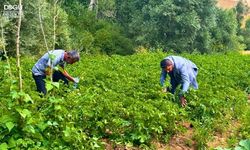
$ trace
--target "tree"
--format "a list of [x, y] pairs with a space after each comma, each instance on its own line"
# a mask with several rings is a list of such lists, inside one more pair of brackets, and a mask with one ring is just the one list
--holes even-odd
[[90, 0], [89, 7], [90, 12], [91, 11], [95, 11], [96, 13], [96, 17], [98, 13], [98, 0]]
[[12, 77], [12, 74], [10, 62], [7, 54], [6, 48], [5, 44], [6, 46], [6, 43], [4, 33], [4, 27], [3, 29], [4, 24], [8, 23], [7, 22], [5, 18], [4, 17], [0, 17], [1, 34], [0, 47], [1, 50], [2, 48], [4, 53], [4, 57], [5, 57], [7, 61], [8, 69], [9, 77], [13, 78]]
[[244, 49], [249, 50], [250, 50], [250, 19], [247, 19], [246, 22], [245, 28], [241, 29], [240, 35], [242, 35], [244, 39], [244, 44], [246, 44], [246, 48]]
[[237, 20], [239, 25], [239, 29], [242, 25], [245, 14], [246, 16], [249, 11], [249, 8], [246, 2], [242, 0], [240, 0], [237, 4], [235, 8], [237, 16]]
[[244, 48], [244, 45], [241, 44], [241, 36], [240, 38], [237, 34], [238, 25], [235, 12], [232, 10], [217, 10], [217, 16], [216, 27], [213, 28], [212, 33], [213, 41], [211, 49], [212, 51], [219, 52], [234, 50], [239, 50]]
[[[136, 45], [142, 45], [146, 47], [159, 47], [167, 50], [172, 49], [178, 52], [186, 51], [191, 52], [197, 50], [203, 53], [207, 53], [212, 52], [212, 47], [216, 51], [221, 51], [222, 49], [213, 45], [219, 40], [224, 47], [230, 47], [231, 50], [240, 47], [239, 42], [240, 38], [236, 36], [235, 27], [235, 22], [229, 24], [233, 26], [228, 29], [223, 29], [224, 25], [217, 20], [222, 17], [223, 13], [218, 13], [215, 0], [142, 0], [131, 0], [126, 1], [116, 0], [117, 13], [116, 18], [118, 23], [125, 28], [129, 37], [135, 41]], [[222, 29], [228, 36], [222, 36], [223, 39], [218, 39], [213, 38], [214, 32], [217, 32], [216, 27]], [[227, 19], [234, 20], [235, 15], [230, 14]], [[235, 39], [233, 43], [221, 41], [226, 41], [229, 36], [230, 40]]]
[[[20, 58], [20, 30], [21, 26], [22, 14], [22, 7], [19, 7], [18, 18], [17, 28], [16, 41], [16, 54], [17, 68], [19, 76], [19, 89], [22, 93], [22, 75], [21, 71]], [[22, 0], [19, 0], [19, 6], [22, 6]]]

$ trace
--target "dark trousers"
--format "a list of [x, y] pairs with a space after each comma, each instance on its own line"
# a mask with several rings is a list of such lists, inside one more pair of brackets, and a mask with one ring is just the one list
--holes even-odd
[[[37, 87], [37, 91], [40, 93], [43, 93], [45, 96], [47, 92], [46, 87], [45, 80], [46, 76], [44, 75], [39, 75], [37, 76], [32, 73], [32, 75], [35, 81]], [[59, 71], [55, 71], [53, 74], [53, 82], [58, 82], [59, 80], [63, 80], [64, 82], [64, 84], [68, 84], [68, 80], [67, 79], [63, 74], [63, 73]]]

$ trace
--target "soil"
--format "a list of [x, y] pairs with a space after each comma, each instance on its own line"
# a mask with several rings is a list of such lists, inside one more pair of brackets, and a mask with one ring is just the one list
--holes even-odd
[[[157, 150], [197, 150], [196, 142], [192, 139], [193, 134], [194, 130], [191, 124], [187, 122], [185, 123], [183, 123], [183, 128], [184, 126], [187, 130], [186, 132], [182, 134], [178, 134], [171, 138], [171, 139], [168, 145], [163, 145], [157, 144]], [[229, 126], [226, 131], [222, 133], [220, 132], [216, 132], [213, 137], [213, 140], [207, 143], [208, 149], [220, 147], [225, 148], [227, 147], [227, 139], [231, 136], [235, 134], [234, 132], [236, 132], [236, 129], [240, 127], [240, 123], [237, 121], [232, 121], [232, 122]]]
[[[186, 132], [177, 134], [173, 136], [170, 140], [168, 144], [164, 144], [157, 142], [159, 141], [154, 141], [151, 143], [155, 146], [156, 150], [197, 150], [196, 142], [193, 139], [194, 128], [193, 127], [189, 122], [184, 122], [179, 125], [183, 126], [186, 130]], [[240, 123], [237, 121], [232, 121], [231, 123], [225, 132], [221, 133], [222, 132], [216, 132], [213, 137], [213, 140], [207, 143], [208, 149], [220, 147], [225, 148], [227, 147], [227, 139], [231, 136], [235, 134], [236, 129], [240, 127]], [[120, 145], [117, 145], [111, 142], [106, 139], [101, 140], [105, 143], [105, 149], [108, 150], [141, 150], [140, 148], [132, 147], [128, 147]]]
[[178, 134], [172, 137], [167, 147], [167, 149], [172, 150], [192, 150], [196, 149], [196, 144], [192, 139], [193, 134], [194, 130], [192, 124], [191, 124], [187, 122], [183, 122], [181, 125], [188, 130], [186, 132], [182, 134]]

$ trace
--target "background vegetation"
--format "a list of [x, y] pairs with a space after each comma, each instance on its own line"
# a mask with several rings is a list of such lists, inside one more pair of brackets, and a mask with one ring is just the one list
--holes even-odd
[[[62, 0], [25, 0], [22, 2], [23, 8], [23, 16], [18, 18], [8, 18], [1, 13], [0, 18], [1, 33], [0, 42], [0, 58], [5, 60], [0, 62], [0, 149], [103, 149], [107, 148], [156, 149], [155, 142], [168, 144], [172, 137], [187, 130], [181, 125], [187, 122], [192, 124], [193, 132], [192, 139], [185, 141], [187, 146], [194, 145], [196, 149], [205, 149], [209, 147], [208, 143], [213, 140], [213, 135], [225, 132], [230, 128], [230, 124], [234, 123], [238, 125], [228, 137], [227, 144], [231, 147], [248, 145], [249, 140], [238, 143], [242, 139], [250, 139], [250, 132], [249, 103], [247, 97], [250, 93], [250, 60], [248, 55], [241, 55], [233, 51], [249, 49], [250, 20], [246, 20], [246, 25], [242, 28], [242, 16], [249, 11], [241, 0], [234, 9], [227, 10], [217, 9], [215, 0], [83, 0], [66, 1]], [[38, 57], [51, 49], [76, 49], [80, 51], [83, 59], [74, 66], [68, 66], [69, 72], [80, 77], [81, 81], [78, 88], [66, 87], [59, 83], [54, 83], [47, 80], [46, 85], [49, 92], [46, 97], [40, 97], [35, 90], [35, 84], [31, 76], [31, 69]], [[199, 68], [198, 80], [199, 84], [199, 90], [195, 91], [191, 89], [187, 95], [188, 103], [187, 107], [181, 109], [176, 95], [161, 93], [161, 88], [158, 82], [160, 73], [159, 62], [165, 55], [178, 54], [194, 61]], [[16, 5], [22, 1], [15, 0], [1, 0], [0, 7], [4, 9], [4, 5]]]
[[[184, 52], [182, 51], [192, 52], [197, 51], [202, 53], [221, 52], [230, 51], [249, 48], [249, 24], [240, 29], [243, 17], [248, 12], [248, 8], [243, 1], [239, 1], [235, 8], [227, 10], [223, 10], [217, 7], [215, 0], [157, 0], [129, 0], [125, 1], [121, 0], [74, 0], [70, 1], [58, 0], [33, 0], [27, 1], [23, 0], [23, 16], [21, 28], [21, 52], [27, 54], [34, 54], [43, 53], [49, 49], [57, 48], [66, 49], [76, 49], [86, 53], [97, 54], [119, 54], [123, 55], [132, 54], [143, 47], [147, 49], [154, 50], [160, 48], [166, 51], [173, 50], [177, 52]], [[4, 29], [5, 45], [10, 55], [14, 55], [15, 45], [16, 18], [12, 18], [6, 19], [1, 11], [0, 19]], [[0, 7], [3, 12], [4, 5], [14, 4], [18, 4], [18, 0], [2, 0]], [[41, 28], [42, 23], [44, 30], [48, 45], [48, 49], [45, 45]], [[90, 9], [91, 2], [96, 6]], [[55, 43], [53, 37], [54, 33], [56, 36]], [[54, 18], [55, 20], [55, 32], [53, 31], [54, 27]], [[39, 9], [41, 14], [39, 17]], [[0, 49], [4, 49], [1, 45]]]

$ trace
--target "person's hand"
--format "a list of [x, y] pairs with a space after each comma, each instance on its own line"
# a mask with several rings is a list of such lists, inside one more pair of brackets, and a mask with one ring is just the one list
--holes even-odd
[[51, 75], [51, 68], [49, 67], [48, 66], [45, 70], [45, 75], [49, 75], [47, 76]]
[[164, 93], [168, 92], [167, 89], [168, 88], [162, 88], [162, 92]]
[[74, 79], [73, 77], [74, 83], [77, 83], [78, 84], [80, 79], [78, 78], [80, 77], [75, 77]]
[[167, 88], [162, 88], [162, 92], [165, 93], [166, 93], [170, 92], [171, 94], [171, 88], [169, 87], [165, 87]]
[[187, 103], [187, 101], [183, 95], [180, 99], [181, 105], [183, 107], [185, 107]]

